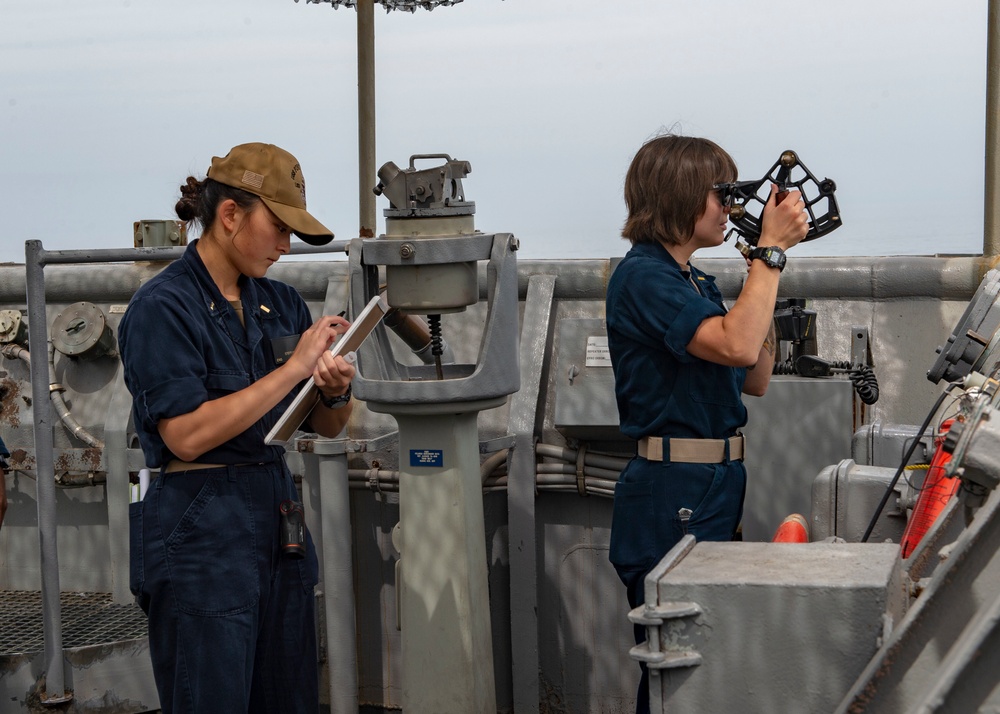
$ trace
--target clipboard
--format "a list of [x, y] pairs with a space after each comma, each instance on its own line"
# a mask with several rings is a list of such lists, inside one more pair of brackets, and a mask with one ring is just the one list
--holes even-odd
[[[310, 377], [291, 404], [277, 421], [265, 438], [265, 444], [271, 446], [287, 445], [291, 440], [294, 434], [309, 415], [320, 399], [320, 391], [315, 385], [314, 379]], [[330, 352], [335, 356], [341, 356], [357, 350], [375, 327], [379, 324], [389, 307], [381, 296], [374, 296], [361, 312], [353, 321], [347, 332], [338, 338], [330, 348]]]

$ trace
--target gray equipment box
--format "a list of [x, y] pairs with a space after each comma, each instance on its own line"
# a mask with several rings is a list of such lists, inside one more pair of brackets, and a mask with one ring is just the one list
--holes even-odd
[[649, 575], [646, 582], [647, 602], [655, 582], [655, 602], [632, 612], [630, 619], [647, 625], [648, 642], [633, 649], [633, 656], [649, 663], [651, 711], [675, 714], [714, 712], [832, 712], [896, 622], [902, 619], [907, 604], [897, 546], [884, 544], [814, 543], [696, 543], [686, 536]]
[[[810, 517], [810, 540], [821, 540], [835, 536], [850, 542], [860, 542], [878, 505], [895, 473], [895, 468], [860, 465], [848, 458], [823, 469], [816, 477], [812, 487], [812, 507]], [[900, 490], [907, 485], [901, 480], [881, 513], [869, 538], [872, 543], [890, 541], [899, 544], [906, 526], [906, 513], [900, 509]], [[919, 478], [923, 479], [922, 471]]]
[[[884, 467], [896, 468], [918, 434], [919, 426], [890, 424], [878, 420], [873, 423], [862, 427], [853, 436], [851, 446], [851, 457], [857, 464]], [[935, 448], [932, 434], [926, 432], [921, 438], [921, 443], [915, 450], [910, 460], [911, 463], [928, 463], [933, 455]]]
[[[747, 437], [745, 462], [748, 478], [742, 526], [743, 541], [770, 541], [783, 520], [794, 512], [809, 518], [811, 485], [821, 469], [844, 458], [851, 448], [853, 387], [847, 379], [820, 379], [795, 376], [773, 376], [765, 397], [743, 397], [748, 410], [748, 424], [743, 430]], [[825, 537], [812, 534], [810, 540], [819, 540]]]
[[563, 318], [557, 323], [558, 351], [556, 362], [554, 426], [566, 436], [587, 440], [610, 441], [630, 441], [619, 431], [619, 418], [614, 388], [615, 382], [608, 346], [605, 320], [589, 318]]

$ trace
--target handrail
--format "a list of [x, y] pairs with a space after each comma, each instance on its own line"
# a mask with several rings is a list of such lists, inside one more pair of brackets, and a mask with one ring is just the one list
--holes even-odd
[[[72, 700], [72, 694], [66, 692], [63, 648], [57, 542], [56, 492], [54, 466], [53, 421], [49, 395], [48, 342], [44, 272], [45, 265], [58, 264], [175, 260], [183, 254], [185, 247], [45, 251], [40, 240], [30, 240], [25, 242], [25, 269], [36, 471], [36, 490], [41, 566], [41, 590], [44, 644], [44, 690], [38, 693], [43, 703], [54, 704]], [[350, 241], [335, 241], [319, 249], [296, 246], [291, 253], [344, 252]]]

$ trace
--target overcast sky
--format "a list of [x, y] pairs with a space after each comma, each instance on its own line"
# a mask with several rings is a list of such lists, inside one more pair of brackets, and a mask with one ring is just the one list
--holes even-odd
[[[445, 153], [472, 163], [465, 194], [477, 203], [476, 226], [484, 232], [512, 232], [521, 240], [521, 258], [586, 258], [624, 255], [622, 181], [631, 157], [644, 140], [665, 129], [713, 138], [733, 154], [743, 178], [760, 178], [784, 149], [794, 149], [813, 173], [836, 180], [844, 228], [795, 250], [806, 255], [979, 252], [982, 246], [986, 30], [987, 0], [839, 0], [835, 2], [716, 0], [467, 0], [459, 5], [413, 14], [376, 10], [377, 163], [406, 164], [411, 153]], [[285, 0], [0, 0], [0, 261], [24, 262], [24, 240], [40, 239], [46, 249], [131, 246], [133, 220], [172, 218], [179, 185], [189, 173], [202, 177], [212, 158], [247, 140], [276, 143], [298, 156], [307, 179], [310, 210], [344, 239], [358, 233], [356, 13], [349, 9]], [[728, 244], [718, 255], [736, 255]]]

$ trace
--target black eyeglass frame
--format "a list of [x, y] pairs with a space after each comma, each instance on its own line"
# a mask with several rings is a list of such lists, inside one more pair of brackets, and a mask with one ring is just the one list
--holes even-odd
[[755, 193], [760, 182], [758, 181], [736, 181], [713, 184], [712, 190], [716, 192], [723, 207], [731, 209], [737, 199], [747, 200]]

